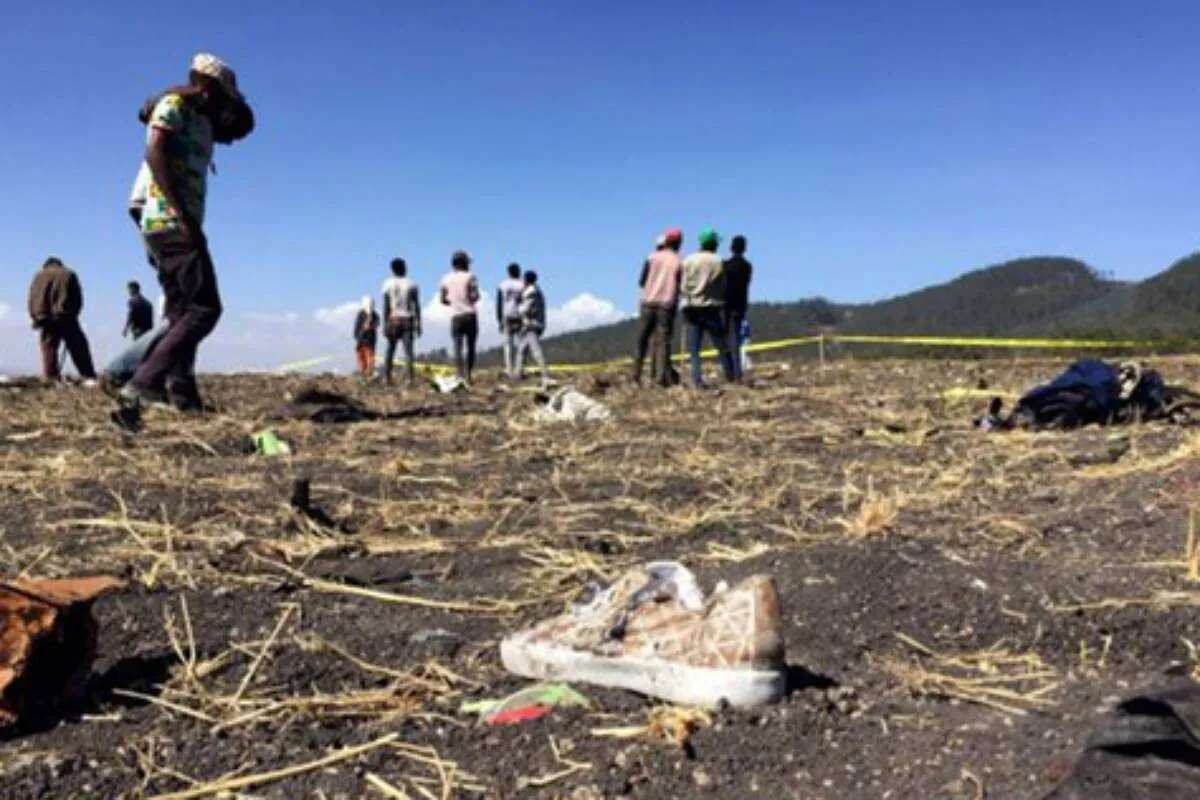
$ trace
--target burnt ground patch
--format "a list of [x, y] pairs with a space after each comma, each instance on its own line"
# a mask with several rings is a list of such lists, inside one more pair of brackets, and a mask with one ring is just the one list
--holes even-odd
[[[1200, 431], [1162, 426], [1040, 434], [981, 435], [969, 426], [988, 398], [945, 392], [980, 382], [1012, 394], [1058, 371], [1057, 360], [842, 362], [822, 371], [763, 366], [758, 383], [712, 396], [678, 390], [637, 392], [617, 378], [603, 384], [615, 420], [592, 426], [539, 426], [531, 420], [532, 395], [485, 382], [466, 400], [327, 379], [321, 383], [380, 416], [344, 425], [278, 417], [277, 409], [304, 386], [297, 378], [236, 376], [205, 380], [220, 413], [204, 418], [149, 416], [144, 434], [126, 439], [107, 428], [104, 399], [80, 389], [0, 388], [0, 553], [4, 575], [120, 574], [130, 585], [95, 606], [102, 632], [89, 705], [0, 743], [0, 774], [6, 798], [148, 798], [282, 770], [396, 736], [355, 756], [240, 790], [245, 798], [380, 798], [385, 783], [412, 797], [671, 798], [692, 794], [733, 798], [1039, 798], [1062, 773], [1100, 713], [1119, 696], [1193, 668], [1200, 586], [1188, 582], [1183, 557], [1187, 507], [1200, 503]], [[628, 565], [652, 558], [683, 559], [707, 586], [762, 571], [775, 575], [784, 603], [792, 689], [781, 704], [757, 711], [716, 711], [682, 747], [647, 736], [619, 740], [594, 731], [645, 724], [654, 704], [631, 693], [581, 686], [594, 705], [512, 727], [484, 728], [459, 707], [525, 686], [500, 668], [496, 644], [507, 632], [557, 611], [589, 581], [612, 578]], [[248, 455], [243, 443], [268, 427], [295, 449], [287, 459]], [[1172, 358], [1160, 365], [1170, 381], [1200, 386], [1200, 364]], [[314, 517], [291, 503], [296, 480], [307, 480]]]

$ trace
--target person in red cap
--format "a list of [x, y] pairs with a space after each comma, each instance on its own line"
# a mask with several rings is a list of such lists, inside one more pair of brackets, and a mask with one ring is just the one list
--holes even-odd
[[644, 362], [652, 337], [658, 336], [655, 346], [655, 381], [661, 386], [669, 385], [671, 342], [679, 296], [681, 265], [679, 253], [683, 238], [681, 229], [673, 228], [661, 236], [656, 251], [649, 256], [644, 263], [639, 284], [641, 288], [640, 305], [640, 322], [633, 371], [633, 380], [640, 385]]

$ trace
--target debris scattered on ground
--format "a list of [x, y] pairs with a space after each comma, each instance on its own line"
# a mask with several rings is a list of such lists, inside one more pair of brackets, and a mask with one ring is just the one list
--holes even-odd
[[344, 533], [353, 533], [353, 527], [348, 520], [338, 521], [323, 509], [313, 504], [311, 496], [311, 480], [307, 478], [298, 478], [293, 481], [291, 495], [289, 501], [290, 506], [306, 520], [310, 520], [319, 527], [336, 529]]
[[460, 710], [465, 713], [478, 715], [481, 721], [492, 726], [511, 724], [541, 718], [559, 707], [576, 707], [585, 708], [590, 705], [589, 699], [565, 683], [544, 683], [523, 689], [503, 699], [474, 701], [463, 704]]
[[705, 600], [692, 573], [679, 562], [654, 562], [628, 571], [611, 586], [559, 616], [502, 640], [501, 658], [508, 671], [528, 677], [577, 681], [624, 688], [676, 703], [714, 708], [724, 702], [736, 706], [755, 706], [780, 699], [785, 691], [785, 664], [778, 595], [772, 578], [764, 575], [751, 576], [731, 589], [723, 583]]
[[467, 391], [468, 387], [466, 383], [461, 377], [448, 375], [436, 375], [431, 378], [432, 385], [440, 394], [447, 394], [462, 393]]
[[1069, 430], [1093, 424], [1104, 425], [1165, 421], [1176, 424], [1200, 423], [1200, 395], [1184, 387], [1167, 385], [1160, 373], [1132, 362], [1113, 365], [1097, 359], [1083, 359], [1075, 362], [1049, 382], [1037, 386], [1021, 396], [1009, 418], [1002, 417], [1003, 400], [999, 397], [993, 398], [987, 415], [975, 421], [976, 426], [989, 430], [1018, 428], [1035, 430], [1054, 429]]
[[269, 457], [286, 456], [292, 454], [292, 449], [289, 443], [280, 439], [273, 430], [264, 430], [252, 435], [254, 451], [261, 455]]
[[542, 394], [538, 398], [539, 404], [534, 411], [534, 420], [545, 423], [597, 421], [608, 420], [611, 416], [611, 409], [606, 405], [590, 398], [573, 388], [563, 388], [548, 396]]
[[96, 650], [97, 626], [91, 612], [92, 603], [103, 594], [125, 585], [116, 577], [98, 576], [68, 579], [18, 580], [0, 582], [0, 725], [13, 724], [31, 713], [44, 713], [81, 698]]
[[636, 738], [648, 738], [670, 742], [679, 747], [686, 747], [694, 731], [712, 724], [712, 716], [708, 711], [699, 708], [668, 705], [661, 705], [650, 708], [647, 722], [643, 725], [593, 729], [591, 733], [596, 736], [621, 739]]
[[1192, 800], [1200, 796], [1200, 685], [1190, 682], [1151, 690], [1124, 700], [1104, 719], [1090, 737], [1068, 776], [1044, 800], [1131, 800], [1138, 797], [1159, 800]]

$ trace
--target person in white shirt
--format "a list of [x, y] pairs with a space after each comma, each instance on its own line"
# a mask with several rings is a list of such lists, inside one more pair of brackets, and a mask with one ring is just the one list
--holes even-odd
[[521, 268], [517, 263], [510, 263], [507, 269], [508, 277], [500, 283], [496, 295], [496, 319], [502, 342], [502, 348], [505, 374], [515, 378], [514, 367], [515, 363], [514, 355], [518, 346], [518, 340], [522, 326], [520, 303], [525, 286], [521, 279]]
[[422, 335], [421, 310], [418, 286], [407, 276], [406, 262], [401, 258], [394, 258], [390, 264], [393, 275], [385, 281], [382, 288], [384, 320], [384, 329], [387, 345], [385, 356], [385, 375], [387, 384], [392, 385], [393, 365], [397, 342], [403, 345], [408, 385], [412, 385], [415, 379], [414, 360], [415, 340]]
[[471, 257], [464, 251], [456, 251], [452, 256], [452, 271], [444, 276], [440, 285], [440, 302], [451, 309], [451, 333], [454, 345], [454, 354], [456, 369], [459, 378], [470, 383], [475, 363], [478, 328], [476, 305], [481, 297], [475, 276], [470, 271]]

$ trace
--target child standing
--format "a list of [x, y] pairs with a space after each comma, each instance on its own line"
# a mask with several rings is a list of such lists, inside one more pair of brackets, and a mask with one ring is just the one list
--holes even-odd
[[375, 354], [378, 328], [380, 323], [380, 318], [374, 308], [373, 299], [369, 296], [364, 296], [362, 300], [362, 306], [356, 317], [354, 327], [354, 337], [356, 345], [356, 355], [358, 369], [363, 380], [368, 381], [373, 378], [375, 369]]

